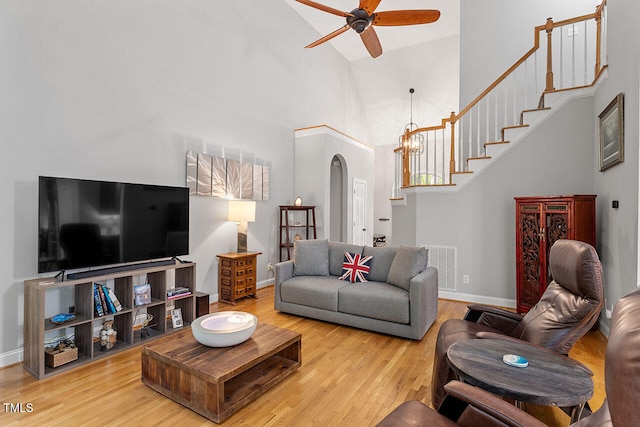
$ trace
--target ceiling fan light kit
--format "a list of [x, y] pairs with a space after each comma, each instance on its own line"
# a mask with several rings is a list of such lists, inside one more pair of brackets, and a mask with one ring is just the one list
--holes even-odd
[[295, 0], [298, 2], [325, 12], [346, 18], [346, 25], [306, 46], [306, 48], [311, 48], [319, 45], [345, 32], [350, 28], [357, 32], [371, 56], [375, 58], [382, 54], [382, 47], [373, 26], [400, 26], [426, 24], [437, 21], [440, 16], [439, 10], [405, 10], [374, 12], [382, 0], [360, 0], [359, 7], [349, 12], [344, 12], [310, 0]]

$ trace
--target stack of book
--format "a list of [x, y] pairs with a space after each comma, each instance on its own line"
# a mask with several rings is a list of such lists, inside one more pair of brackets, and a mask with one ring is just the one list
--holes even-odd
[[116, 296], [113, 290], [102, 283], [94, 282], [94, 302], [95, 312], [97, 316], [103, 316], [109, 314], [114, 314], [122, 310], [123, 308], [120, 302]]
[[167, 299], [170, 299], [169, 300], [191, 295], [191, 291], [189, 288], [185, 287], [175, 287], [177, 288], [168, 289], [167, 292]]

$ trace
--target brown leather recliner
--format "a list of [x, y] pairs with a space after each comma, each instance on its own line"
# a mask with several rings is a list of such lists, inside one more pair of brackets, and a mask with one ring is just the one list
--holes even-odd
[[446, 385], [447, 394], [442, 404], [437, 412], [433, 410], [423, 403], [415, 400], [405, 402], [396, 408], [379, 423], [377, 427], [425, 426], [432, 427], [461, 426], [476, 427], [523, 427], [542, 427], [546, 425], [524, 411], [496, 396], [486, 391], [458, 381], [452, 381]]
[[524, 316], [503, 309], [475, 304], [469, 305], [469, 309], [464, 319], [449, 319], [443, 323], [438, 333], [435, 350], [431, 390], [433, 407], [438, 408], [445, 395], [444, 385], [456, 378], [449, 366], [446, 352], [451, 345], [460, 341], [498, 334], [507, 339], [515, 339], [524, 340], [566, 356], [573, 346], [596, 322], [604, 303], [602, 269], [600, 261], [594, 248], [587, 243], [571, 240], [559, 240], [551, 247], [549, 264], [553, 280], [548, 286], [538, 303]]
[[614, 309], [605, 356], [605, 383], [606, 397], [601, 407], [593, 414], [572, 425], [574, 427], [603, 427], [607, 426], [626, 427], [637, 426], [640, 419], [640, 358], [640, 287], [619, 300]]
[[[640, 287], [618, 301], [614, 310], [605, 358], [605, 386], [607, 396], [603, 404], [596, 412], [572, 425], [572, 427], [636, 427], [640, 418], [640, 349]], [[450, 426], [460, 425], [469, 427], [504, 426], [540, 426], [544, 424], [489, 392], [453, 380], [445, 386], [446, 395], [437, 412], [418, 401], [409, 401], [402, 404], [389, 414], [378, 426], [384, 427], [415, 426]]]

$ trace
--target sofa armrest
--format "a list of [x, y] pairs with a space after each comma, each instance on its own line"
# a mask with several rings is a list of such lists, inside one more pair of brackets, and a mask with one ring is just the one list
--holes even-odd
[[519, 314], [501, 308], [479, 304], [469, 304], [467, 314], [466, 312], [464, 319], [469, 321], [488, 326], [505, 334], [509, 335], [522, 320], [523, 316]]
[[281, 300], [280, 285], [285, 281], [293, 277], [294, 265], [292, 259], [287, 261], [281, 262], [275, 264], [274, 289], [274, 308], [279, 311]]
[[434, 321], [437, 316], [438, 310], [438, 273], [435, 267], [429, 267], [411, 279], [409, 291], [410, 305], [410, 311], [411, 333], [413, 339], [421, 339]]

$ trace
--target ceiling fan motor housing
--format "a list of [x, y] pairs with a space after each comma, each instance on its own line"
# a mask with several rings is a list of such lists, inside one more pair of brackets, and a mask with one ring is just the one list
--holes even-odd
[[373, 20], [373, 16], [370, 16], [365, 10], [361, 9], [355, 9], [349, 13], [353, 16], [347, 16], [346, 20], [348, 25], [358, 33], [361, 33], [367, 29], [371, 24]]

